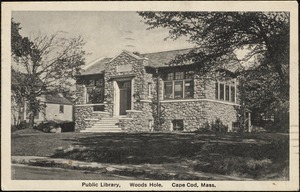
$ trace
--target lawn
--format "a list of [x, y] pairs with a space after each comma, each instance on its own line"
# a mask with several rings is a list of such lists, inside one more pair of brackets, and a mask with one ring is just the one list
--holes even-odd
[[161, 165], [165, 167], [175, 166], [176, 168], [195, 172], [201, 172], [249, 178], [260, 180], [276, 179], [277, 180], [288, 180], [289, 152], [289, 135], [271, 133], [239, 134], [231, 133], [219, 135], [211, 134], [179, 133], [164, 133], [158, 132], [156, 133], [103, 133], [99, 134], [93, 133], [72, 133], [50, 134], [43, 133], [30, 135], [12, 134], [12, 155], [19, 156], [47, 156], [55, 158], [63, 158], [83, 161], [118, 164], [125, 165]]

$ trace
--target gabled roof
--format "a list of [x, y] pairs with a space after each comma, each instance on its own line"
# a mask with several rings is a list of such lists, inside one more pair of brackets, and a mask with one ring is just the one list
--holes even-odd
[[105, 69], [105, 63], [109, 62], [112, 58], [101, 58], [103, 59], [99, 59], [94, 62], [90, 64], [89, 64], [82, 69], [84, 70], [82, 70], [80, 75], [87, 75], [103, 73]]
[[[81, 75], [86, 75], [99, 74], [104, 72], [105, 68], [105, 63], [112, 61], [122, 53], [124, 52], [132, 56], [137, 59], [148, 59], [148, 63], [147, 66], [155, 68], [166, 67], [169, 62], [175, 59], [176, 55], [186, 54], [187, 53], [193, 49], [194, 48], [189, 48], [187, 49], [183, 49], [167, 51], [158, 52], [141, 54], [137, 55], [133, 53], [127, 51], [123, 51], [115, 57], [113, 58], [105, 58], [99, 59], [89, 64], [84, 67], [81, 73]], [[234, 70], [232, 69], [236, 68], [236, 63], [234, 64], [230, 63], [229, 65], [228, 63], [230, 69], [228, 70]]]
[[72, 105], [73, 103], [64, 97], [62, 97], [58, 95], [45, 95], [45, 103], [61, 104]]

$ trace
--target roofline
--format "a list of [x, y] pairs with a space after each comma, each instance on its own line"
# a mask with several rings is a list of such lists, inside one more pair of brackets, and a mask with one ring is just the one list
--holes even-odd
[[73, 105], [73, 103], [70, 103], [58, 102], [44, 101], [44, 103], [48, 104], [46, 103], [53, 104], [60, 104], [69, 105]]
[[85, 69], [95, 64], [99, 61], [103, 60], [107, 57], [101, 57], [97, 59], [86, 65], [81, 68], [82, 69], [84, 70]]
[[99, 73], [86, 74], [74, 75], [76, 77], [88, 76], [101, 75], [105, 73], [105, 71], [103, 71]]
[[138, 60], [149, 60], [147, 58], [139, 57], [139, 56], [132, 53], [128, 51], [124, 50], [122, 50], [122, 51], [115, 56], [115, 57], [110, 60], [104, 63], [109, 63], [116, 59], [117, 57], [123, 53], [129, 54], [128, 55], [133, 57], [134, 58]]
[[155, 52], [145, 53], [141, 53], [141, 55], [151, 54], [160, 53], [170, 52], [177, 51], [187, 50], [198, 49], [196, 47], [190, 48], [176, 49], [164, 51]]

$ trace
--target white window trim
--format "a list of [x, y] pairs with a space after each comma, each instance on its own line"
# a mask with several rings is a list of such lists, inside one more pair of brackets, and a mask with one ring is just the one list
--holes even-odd
[[[217, 100], [220, 101], [232, 103], [236, 103], [236, 97], [237, 93], [236, 84], [236, 79], [234, 79], [234, 85], [231, 84], [233, 83], [228, 83], [225, 81], [216, 81], [216, 82], [218, 85], [218, 91]], [[224, 86], [224, 92], [223, 90], [224, 94], [224, 100], [221, 100], [220, 97], [220, 84], [223, 84]], [[234, 87], [235, 89], [235, 94], [234, 92], [235, 96], [234, 101], [232, 101], [231, 96], [232, 95], [231, 92], [231, 87]], [[229, 101], [226, 101], [226, 86], [229, 86]]]
[[[185, 85], [186, 81], [193, 81], [193, 79], [181, 79], [179, 80], [165, 80], [167, 81], [162, 80], [162, 85], [163, 83], [162, 87], [163, 91], [162, 100], [176, 100], [178, 99], [174, 99], [175, 93], [174, 94], [175, 90], [175, 81], [181, 82], [183, 83], [182, 94], [183, 94], [181, 99], [186, 99], [185, 96]], [[164, 86], [165, 82], [172, 82], [172, 99], [165, 99], [165, 90]], [[194, 86], [193, 84], [193, 88], [194, 90]], [[191, 99], [193, 98], [189, 98], [187, 99]]]

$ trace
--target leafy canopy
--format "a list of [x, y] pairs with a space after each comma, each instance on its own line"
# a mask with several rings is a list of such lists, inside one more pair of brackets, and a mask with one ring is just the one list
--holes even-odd
[[[288, 83], [289, 47], [289, 14], [286, 12], [138, 12], [150, 29], [161, 27], [169, 29], [169, 38], [176, 39], [182, 36], [186, 36], [191, 43], [196, 44], [197, 49], [195, 49], [188, 54], [178, 57], [178, 63], [184, 61], [191, 61], [207, 67], [206, 65], [218, 65], [218, 62], [210, 62], [221, 58], [222, 56], [229, 55], [239, 49], [247, 49], [248, 53], [242, 60], [247, 61], [254, 57], [259, 66], [268, 67], [273, 71], [278, 73], [279, 77], [284, 84]], [[242, 71], [249, 70], [249, 65]], [[230, 59], [238, 59], [233, 57]]]

